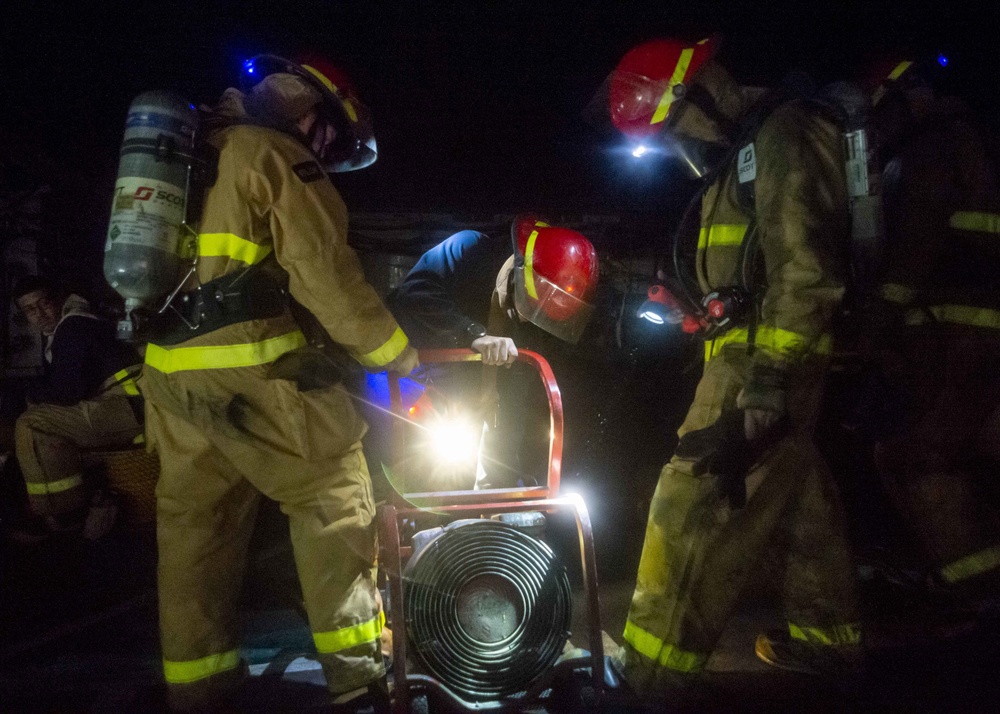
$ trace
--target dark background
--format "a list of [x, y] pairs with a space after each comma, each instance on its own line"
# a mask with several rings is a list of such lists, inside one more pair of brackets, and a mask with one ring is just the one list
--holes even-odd
[[374, 116], [380, 159], [371, 169], [335, 178], [351, 210], [371, 212], [443, 212], [469, 216], [535, 210], [549, 215], [663, 213], [666, 223], [678, 204], [676, 174], [669, 162], [636, 161], [619, 150], [619, 138], [584, 122], [583, 108], [626, 50], [642, 40], [673, 34], [696, 38], [720, 30], [726, 39], [721, 57], [742, 82], [773, 85], [789, 68], [800, 67], [820, 82], [857, 75], [872, 55], [910, 57], [945, 52], [955, 87], [991, 118], [997, 114], [998, 96], [996, 39], [1000, 3], [846, 1], [780, 2], [629, 2], [610, 0], [570, 3], [525, 2], [341, 2], [306, 0], [291, 2], [28, 2], [8, 0], [0, 17], [0, 151], [9, 163], [3, 181], [10, 182], [13, 169], [40, 176], [54, 186], [53, 258], [62, 272], [98, 271], [126, 106], [138, 92], [169, 87], [198, 102], [213, 102], [225, 87], [234, 85], [242, 61], [262, 51], [294, 54], [304, 49], [323, 53], [348, 71]]

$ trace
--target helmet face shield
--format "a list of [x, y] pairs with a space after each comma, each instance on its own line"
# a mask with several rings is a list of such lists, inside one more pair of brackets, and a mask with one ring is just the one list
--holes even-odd
[[519, 266], [514, 269], [514, 302], [516, 311], [521, 318], [565, 341], [574, 344], [580, 339], [594, 311], [594, 306], [572, 293], [580, 291], [579, 286], [571, 284], [564, 289], [556, 285], [535, 271]]
[[243, 91], [250, 93], [253, 87], [272, 74], [283, 73], [295, 76], [318, 92], [320, 100], [317, 106], [319, 124], [333, 127], [336, 131], [336, 138], [321, 150], [319, 157], [326, 171], [336, 173], [359, 169], [371, 165], [377, 159], [377, 146], [374, 136], [370, 111], [353, 93], [345, 76], [338, 70], [324, 61], [315, 59], [299, 63], [272, 55], [260, 55], [244, 62], [242, 80]]

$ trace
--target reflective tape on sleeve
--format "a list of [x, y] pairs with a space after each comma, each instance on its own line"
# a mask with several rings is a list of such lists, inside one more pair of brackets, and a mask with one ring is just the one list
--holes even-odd
[[989, 233], [995, 234], [1000, 233], [1000, 215], [992, 213], [982, 212], [960, 211], [955, 213], [950, 217], [949, 222], [950, 227], [955, 229], [967, 231]]
[[678, 84], [682, 83], [687, 73], [694, 52], [693, 48], [687, 48], [681, 51], [678, 62], [654, 113], [649, 124], [655, 124], [663, 122], [667, 116], [671, 105], [676, 98], [674, 91], [674, 87]]
[[643, 656], [655, 662], [660, 666], [677, 671], [688, 673], [700, 672], [704, 668], [709, 655], [685, 651], [673, 645], [666, 643], [629, 620], [625, 624], [624, 639], [637, 652]]
[[175, 661], [163, 660], [164, 675], [167, 682], [171, 684], [183, 684], [195, 682], [233, 669], [239, 664], [240, 658], [238, 649], [233, 649], [225, 652], [190, 661]]
[[316, 648], [319, 653], [328, 654], [338, 652], [362, 644], [374, 641], [380, 637], [385, 621], [384, 612], [380, 612], [377, 616], [368, 621], [344, 628], [323, 632], [314, 632], [313, 637]]
[[198, 254], [202, 257], [226, 257], [252, 265], [259, 263], [273, 251], [272, 246], [258, 244], [230, 233], [204, 233], [198, 235]]
[[860, 644], [861, 638], [861, 628], [859, 623], [853, 623], [824, 628], [812, 627], [799, 625], [789, 622], [789, 633], [792, 638], [812, 644], [827, 646]]
[[955, 561], [941, 568], [939, 572], [943, 580], [948, 583], [953, 584], [982, 574], [1000, 568], [1000, 545], [984, 549]]
[[147, 346], [145, 364], [163, 373], [209, 369], [216, 369], [246, 367], [269, 363], [286, 352], [304, 346], [307, 340], [299, 329], [287, 334], [254, 343], [231, 345], [194, 347], [182, 347], [167, 349], [151, 343]]
[[[784, 356], [800, 357], [808, 354], [827, 355], [832, 352], [833, 341], [831, 335], [823, 334], [811, 344], [804, 335], [783, 329], [762, 325], [757, 328], [754, 345], [777, 355]], [[719, 354], [724, 346], [730, 344], [746, 344], [750, 338], [748, 328], [735, 328], [716, 338], [705, 342], [705, 360], [708, 361]]]
[[64, 492], [83, 485], [83, 479], [81, 474], [76, 474], [65, 478], [53, 481], [45, 482], [26, 482], [26, 487], [28, 495], [46, 495]]
[[374, 368], [383, 367], [389, 364], [394, 360], [402, 353], [409, 343], [407, 337], [401, 328], [397, 327], [392, 336], [378, 348], [366, 354], [354, 357], [364, 366]]

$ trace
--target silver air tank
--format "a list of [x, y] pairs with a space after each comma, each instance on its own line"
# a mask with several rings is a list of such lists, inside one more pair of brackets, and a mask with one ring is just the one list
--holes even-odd
[[[132, 311], [140, 307], [158, 308], [157, 302], [177, 287], [192, 245], [185, 228], [185, 210], [195, 134], [199, 117], [194, 106], [181, 96], [168, 91], [152, 91], [136, 96], [128, 111], [105, 249], [104, 274], [107, 281], [125, 300], [126, 320], [120, 326], [120, 333], [130, 333]], [[119, 334], [127, 339], [132, 334]]]

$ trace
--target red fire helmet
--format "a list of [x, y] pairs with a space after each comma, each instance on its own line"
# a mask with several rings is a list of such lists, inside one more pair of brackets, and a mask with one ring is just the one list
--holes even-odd
[[695, 43], [674, 39], [659, 39], [646, 42], [635, 47], [624, 56], [611, 76], [608, 91], [609, 110], [612, 122], [621, 132], [635, 139], [640, 139], [657, 133], [668, 116], [673, 102], [683, 95], [686, 85], [692, 81], [704, 63], [714, 55], [718, 47], [716, 38], [707, 38]]
[[566, 228], [552, 226], [533, 215], [517, 216], [512, 225], [512, 236], [516, 255], [514, 281], [515, 308], [522, 318], [567, 341], [576, 343], [590, 319], [593, 309], [589, 301], [595, 292], [599, 277], [599, 264], [596, 252], [591, 242], [580, 233]]

